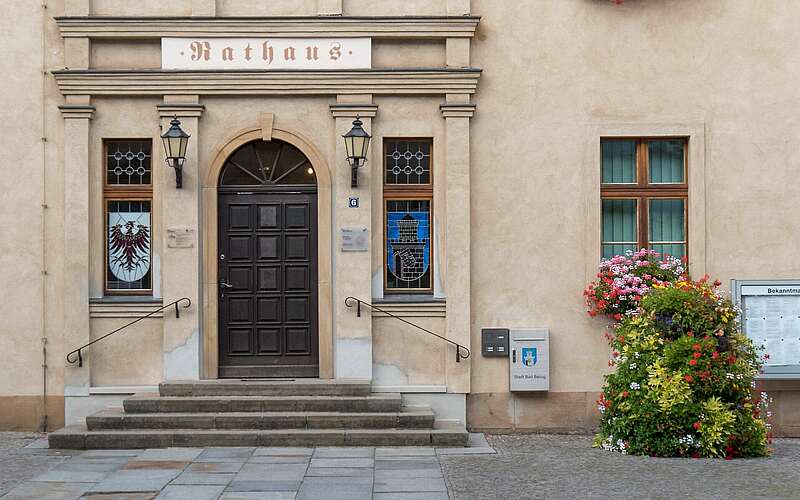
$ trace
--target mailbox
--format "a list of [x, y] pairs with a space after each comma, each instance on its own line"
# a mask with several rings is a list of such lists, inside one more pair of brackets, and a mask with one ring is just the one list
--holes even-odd
[[550, 383], [549, 376], [549, 331], [545, 328], [532, 328], [530, 329], [511, 329], [509, 333], [510, 341], [510, 391], [548, 391]]

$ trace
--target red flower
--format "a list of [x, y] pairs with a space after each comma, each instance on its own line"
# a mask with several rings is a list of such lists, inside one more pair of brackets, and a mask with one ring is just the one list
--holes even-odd
[[734, 355], [731, 355], [727, 358], [728, 364], [732, 365], [736, 362], [736, 358]]
[[700, 454], [697, 452], [693, 452], [695, 453], [692, 453], [691, 457], [695, 459], [699, 459], [700, 458]]
[[622, 317], [623, 316], [619, 313], [617, 313], [613, 315], [613, 317], [616, 321], [620, 321]]
[[716, 351], [713, 351], [712, 354], [712, 359], [717, 359], [719, 355], [720, 354]]
[[701, 345], [699, 344], [693, 344], [692, 349], [696, 351], [702, 350], [701, 349]]
[[683, 377], [685, 381], [690, 383], [693, 382], [693, 377], [690, 375], [686, 375]]
[[690, 337], [694, 337], [694, 335], [690, 330], [688, 333], [687, 331], [687, 336]]
[[693, 428], [696, 430], [699, 430], [701, 426], [701, 423], [698, 421], [693, 424]]
[[625, 399], [626, 398], [629, 396], [629, 392], [626, 390], [625, 389], [622, 393], [622, 395]]
[[731, 455], [726, 455], [725, 460], [733, 460], [733, 456]]
[[689, 361], [689, 365], [693, 366], [697, 365], [697, 361], [696, 359], [692, 359]]
[[698, 359], [702, 356], [700, 352], [695, 352], [693, 355], [694, 358]]

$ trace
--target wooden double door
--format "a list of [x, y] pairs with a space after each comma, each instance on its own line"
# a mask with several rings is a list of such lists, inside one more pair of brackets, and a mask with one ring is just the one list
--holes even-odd
[[218, 194], [218, 242], [219, 378], [319, 377], [318, 297], [317, 282], [317, 191], [312, 188], [285, 190], [273, 185], [245, 191], [221, 187]]

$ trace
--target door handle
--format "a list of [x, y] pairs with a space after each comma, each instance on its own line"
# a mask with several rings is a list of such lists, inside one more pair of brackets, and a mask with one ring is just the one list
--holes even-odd
[[227, 289], [231, 289], [235, 287], [224, 280], [220, 280], [219, 285], [220, 288], [224, 290]]
[[512, 363], [516, 363], [516, 348], [512, 349]]

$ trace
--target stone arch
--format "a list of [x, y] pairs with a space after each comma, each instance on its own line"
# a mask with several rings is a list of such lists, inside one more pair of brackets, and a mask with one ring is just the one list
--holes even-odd
[[[256, 126], [243, 129], [226, 138], [216, 150], [208, 169], [201, 179], [203, 228], [203, 291], [206, 298], [203, 305], [203, 362], [203, 378], [218, 378], [218, 302], [217, 249], [218, 227], [217, 189], [221, 172], [228, 157], [242, 145], [257, 140], [263, 140], [267, 135], [261, 127]], [[316, 172], [318, 213], [318, 262], [319, 346], [320, 378], [333, 378], [332, 354], [333, 350], [332, 317], [332, 206], [331, 202], [332, 174], [324, 156], [312, 142], [300, 133], [283, 128], [273, 127], [269, 138], [283, 141], [297, 148], [306, 156]]]

